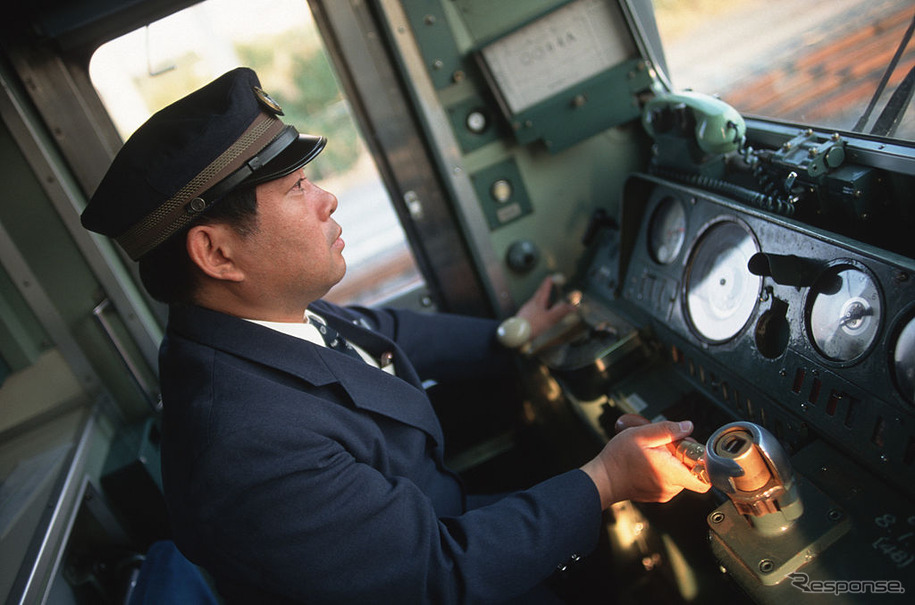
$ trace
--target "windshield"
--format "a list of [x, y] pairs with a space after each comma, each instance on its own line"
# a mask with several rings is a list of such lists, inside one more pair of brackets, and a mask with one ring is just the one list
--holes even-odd
[[[907, 36], [911, 37], [915, 7], [912, 0], [696, 0], [653, 0], [671, 81], [675, 91], [688, 89], [718, 96], [747, 117], [759, 117], [839, 131], [854, 131], [910, 141], [915, 140], [915, 110], [911, 109], [915, 77], [915, 40], [900, 49]], [[888, 67], [896, 60], [895, 69], [888, 76]]]

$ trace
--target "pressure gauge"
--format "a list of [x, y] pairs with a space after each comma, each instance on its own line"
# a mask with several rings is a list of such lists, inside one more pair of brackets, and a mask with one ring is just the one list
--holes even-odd
[[739, 222], [725, 220], [714, 224], [706, 230], [693, 249], [687, 268], [686, 285], [686, 310], [689, 321], [697, 335], [710, 342], [723, 342], [732, 338], [741, 332], [751, 317], [758, 301], [763, 278], [750, 273], [747, 266], [750, 257], [759, 252], [759, 246], [753, 234]]
[[902, 396], [910, 403], [915, 404], [915, 314], [908, 320], [899, 333], [894, 346], [892, 363], [894, 377], [898, 388]]
[[837, 265], [827, 270], [812, 287], [809, 295], [808, 318], [809, 333], [815, 347], [825, 358], [839, 362], [849, 362], [859, 357], [868, 350], [877, 337], [881, 319], [882, 306], [878, 286], [868, 273], [852, 265]]
[[674, 197], [664, 197], [656, 208], [651, 219], [649, 229], [649, 246], [651, 254], [655, 261], [661, 264], [668, 264], [677, 258], [685, 240], [686, 232], [686, 214], [682, 203]]

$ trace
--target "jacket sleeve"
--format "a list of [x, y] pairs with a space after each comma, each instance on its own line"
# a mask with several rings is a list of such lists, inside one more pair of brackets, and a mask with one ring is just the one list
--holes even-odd
[[[334, 436], [322, 429], [275, 430], [277, 426], [308, 427], [308, 418], [286, 417], [248, 423], [243, 436], [200, 466], [201, 473], [190, 481], [206, 504], [193, 528], [206, 546], [207, 565], [221, 576], [272, 591], [286, 599], [319, 603], [434, 603], [497, 602], [527, 592], [574, 554], [585, 554], [596, 546], [601, 517], [598, 493], [588, 477], [579, 470], [570, 471], [484, 507], [461, 514], [439, 516], [428, 496], [411, 480], [358, 461]], [[301, 401], [300, 410], [327, 404], [317, 399]]]

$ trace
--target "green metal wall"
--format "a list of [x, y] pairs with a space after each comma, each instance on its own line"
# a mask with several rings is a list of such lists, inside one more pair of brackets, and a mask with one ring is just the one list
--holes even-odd
[[[488, 274], [496, 308], [507, 310], [527, 298], [545, 274], [559, 271], [571, 276], [585, 249], [580, 241], [593, 211], [600, 208], [616, 216], [624, 176], [646, 166], [650, 144], [638, 121], [640, 93], [654, 86], [653, 71], [638, 54], [631, 40], [632, 55], [620, 64], [513, 117], [505, 116], [478, 59], [482, 48], [571, 3], [566, 0], [484, 2], [480, 0], [402, 0], [401, 5], [420, 58], [410, 57], [411, 45], [399, 42], [400, 60], [414, 90], [417, 106], [424, 110], [429, 130], [441, 129], [442, 115], [450, 131], [436, 140], [452, 140], [454, 145], [438, 143], [436, 150], [444, 180], [468, 177], [473, 193], [472, 198], [456, 190], [455, 197], [470, 240], [477, 251], [481, 274]], [[505, 261], [513, 244], [532, 242], [537, 259], [530, 269], [518, 270]], [[502, 178], [511, 182], [514, 191], [509, 202], [497, 202], [490, 193], [493, 184]], [[487, 117], [490, 127], [477, 134], [466, 126], [467, 115], [475, 111]], [[404, 29], [392, 17], [389, 23], [396, 44]], [[617, 11], [622, 29], [626, 30], [619, 4], [609, 0], [609, 10]], [[421, 72], [432, 83], [425, 91], [416, 79]]]

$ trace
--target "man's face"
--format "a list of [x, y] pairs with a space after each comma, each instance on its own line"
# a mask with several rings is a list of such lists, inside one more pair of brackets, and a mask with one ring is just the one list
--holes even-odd
[[321, 297], [345, 275], [346, 265], [342, 253], [344, 243], [340, 236], [343, 230], [331, 217], [338, 204], [334, 195], [321, 189], [306, 179], [302, 169], [289, 175], [257, 186], [257, 225], [255, 231], [240, 241], [238, 261], [245, 272], [247, 285], [255, 287], [257, 292], [266, 299], [267, 304], [281, 313], [298, 314], [299, 321], [305, 305]]

